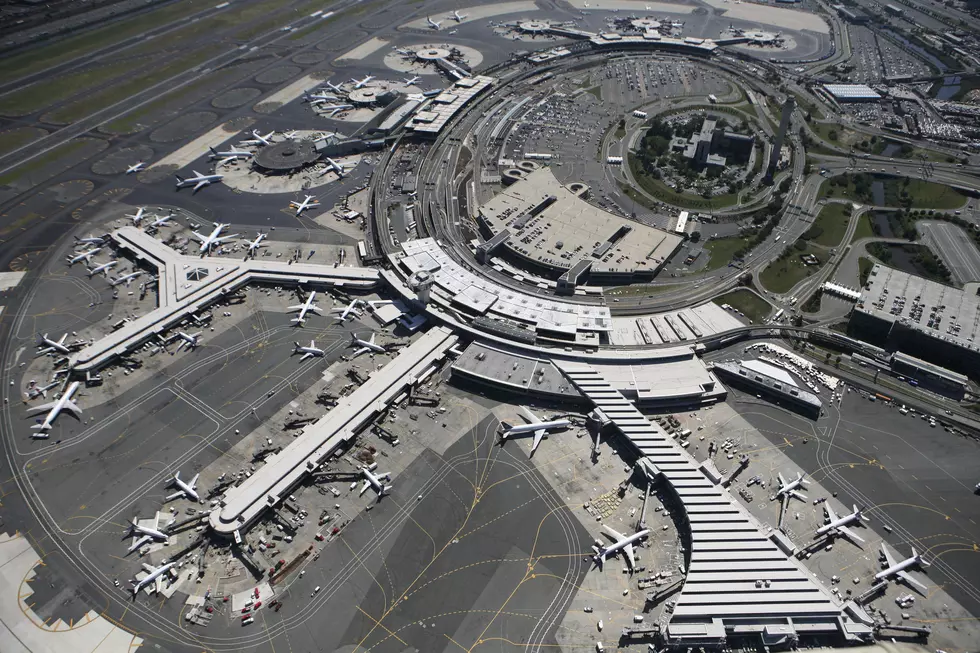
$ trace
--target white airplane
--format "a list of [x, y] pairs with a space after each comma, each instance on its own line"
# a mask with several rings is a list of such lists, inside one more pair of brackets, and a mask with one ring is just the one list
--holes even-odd
[[338, 86], [333, 84], [329, 81], [325, 81], [324, 84], [332, 90], [337, 93], [339, 93], [344, 94], [345, 92], [342, 88]]
[[320, 177], [330, 172], [334, 172], [340, 178], [346, 177], [346, 165], [339, 163], [328, 157], [324, 159], [327, 166], [320, 174]]
[[259, 134], [257, 130], [252, 131], [253, 140], [242, 141], [243, 144], [250, 145], [261, 145], [266, 146], [271, 144], [271, 139], [275, 134], [274, 130], [264, 135]]
[[146, 527], [138, 525], [138, 520], [135, 516], [125, 536], [137, 538], [127, 551], [129, 553], [152, 541], [160, 541], [169, 542], [169, 536], [153, 528]]
[[341, 101], [340, 97], [336, 95], [318, 92], [313, 93], [309, 93], [303, 96], [303, 99], [310, 104], [315, 105], [333, 101]]
[[905, 570], [912, 566], [926, 567], [931, 566], [912, 547], [912, 556], [902, 561], [896, 561], [889, 551], [884, 543], [881, 544], [881, 550], [888, 567], [874, 576], [875, 581], [885, 580], [892, 576], [896, 576], [901, 580], [912, 586], [917, 588], [924, 592], [927, 591], [925, 585], [911, 577]]
[[280, 132], [284, 139], [287, 140], [293, 139], [297, 134], [297, 131], [293, 130], [292, 130], [288, 132]]
[[364, 78], [360, 80], [354, 79], [356, 78], [351, 78], [350, 82], [354, 84], [354, 89], [357, 90], [362, 88], [375, 78], [369, 75]]
[[649, 529], [643, 529], [629, 536], [626, 536], [614, 530], [610, 526], [603, 525], [604, 534], [616, 541], [606, 547], [597, 542], [594, 548], [596, 554], [593, 559], [597, 567], [601, 568], [606, 559], [610, 556], [620, 551], [624, 552], [631, 570], [635, 569], [635, 556], [633, 548], [633, 544], [651, 533]]
[[216, 223], [211, 233], [207, 237], [194, 230], [191, 235], [197, 239], [201, 244], [199, 250], [204, 255], [208, 255], [213, 247], [223, 244], [225, 242], [239, 237], [239, 234], [235, 234], [226, 236], [220, 236], [223, 230], [230, 226], [229, 224]]
[[417, 76], [412, 76], [414, 77], [407, 78], [403, 80], [403, 84], [408, 85], [412, 85], [419, 81], [421, 77]]
[[179, 470], [172, 481], [167, 485], [178, 488], [178, 491], [166, 497], [167, 502], [179, 497], [183, 497], [198, 503], [200, 498], [196, 490], [199, 474], [195, 475], [188, 484], [181, 480], [179, 476]]
[[427, 22], [428, 26], [435, 30], [441, 30], [441, 25], [443, 21], [434, 21], [429, 17], [427, 15]]
[[458, 10], [454, 10], [449, 18], [459, 23], [465, 20], [468, 15], [464, 14], [459, 14]]
[[28, 397], [31, 399], [41, 396], [46, 399], [47, 392], [60, 384], [61, 383], [57, 379], [44, 386], [36, 386], [28, 391]]
[[97, 247], [91, 250], [75, 255], [77, 256], [70, 256], [66, 257], [67, 262], [69, 266], [73, 265], [75, 263], [83, 261], [87, 263], [89, 258], [100, 251], [102, 247]]
[[807, 499], [806, 495], [796, 489], [798, 488], [806, 489], [807, 482], [804, 478], [802, 474], [798, 474], [798, 478], [788, 483], [781, 474], [777, 474], [780, 485], [775, 497], [788, 496], [792, 496], [804, 501]]
[[377, 494], [378, 501], [380, 502], [381, 498], [389, 493], [393, 486], [383, 484], [387, 481], [390, 481], [390, 473], [383, 473], [377, 474], [373, 473], [371, 467], [376, 467], [376, 463], [370, 467], [364, 467], [360, 470], [365, 479], [358, 496], [362, 495], [369, 487], [373, 488]]
[[52, 427], [55, 420], [62, 410], [68, 410], [78, 418], [80, 418], [82, 411], [71, 399], [73, 395], [81, 384], [77, 381], [70, 384], [61, 398], [54, 402], [33, 407], [28, 409], [28, 414], [31, 415], [46, 411], [49, 411], [47, 415], [41, 424], [33, 425], [30, 429], [40, 431], [32, 436], [35, 438], [41, 439], [49, 437], [47, 433]]
[[93, 246], [91, 245], [100, 246], [106, 243], [106, 237], [95, 237], [79, 238], [76, 236], [74, 236], [75, 243], [74, 247], [87, 246]]
[[223, 175], [217, 174], [206, 175], [192, 170], [194, 177], [183, 178], [179, 175], [175, 175], [177, 181], [176, 185], [177, 189], [193, 186], [193, 193], [206, 186], [223, 179]]
[[253, 153], [241, 150], [236, 150], [233, 148], [230, 150], [220, 152], [211, 147], [209, 147], [210, 152], [209, 157], [210, 160], [221, 159], [215, 164], [215, 168], [235, 160], [252, 158]]
[[358, 338], [356, 334], [352, 332], [351, 337], [351, 342], [349, 346], [354, 347], [359, 347], [351, 356], [351, 358], [355, 358], [364, 353], [373, 352], [382, 353], [386, 353], [386, 348], [375, 343], [376, 334], [372, 332], [370, 339], [367, 341]]
[[320, 106], [320, 110], [325, 113], [329, 112], [328, 118], [333, 118], [336, 114], [353, 108], [353, 105], [347, 104], [340, 104], [338, 105]]
[[161, 591], [162, 587], [162, 577], [175, 563], [171, 562], [158, 567], [154, 567], [146, 563], [142, 565], [144, 569], [148, 574], [141, 580], [133, 579], [133, 596], [136, 597], [141, 589], [145, 586], [153, 583], [155, 592]]
[[531, 449], [531, 454], [535, 451], [548, 431], [554, 429], [563, 429], [568, 428], [571, 424], [569, 420], [565, 419], [546, 421], [541, 420], [525, 407], [522, 406], [521, 409], [529, 423], [521, 425], [512, 426], [506, 423], [503, 424], [505, 428], [500, 439], [504, 440], [514, 435], [519, 435], [529, 433], [533, 433], [533, 441]]
[[110, 280], [109, 283], [110, 286], [114, 287], [120, 284], [125, 283], [128, 288], [133, 280], [138, 277], [142, 274], [142, 271], [138, 270], [128, 274], [120, 276]]
[[174, 214], [169, 214], [169, 215], [158, 218], [150, 223], [147, 228], [157, 228], [167, 226], [173, 226], [171, 222]]
[[866, 541], [848, 528], [848, 524], [856, 523], [861, 524], [864, 518], [861, 511], [854, 504], [852, 513], [848, 515], [838, 516], [828, 502], [825, 507], [829, 521], [823, 526], [817, 529], [815, 537], [819, 537], [825, 534], [830, 533], [837, 535], [841, 535], [847, 538], [859, 547]]
[[300, 362], [312, 357], [322, 357], [325, 355], [325, 351], [315, 346], [315, 341], [311, 339], [311, 342], [309, 346], [303, 346], [298, 342], [294, 342], [294, 349], [293, 354], [302, 353], [303, 355], [300, 360]]
[[355, 299], [348, 304], [345, 308], [334, 308], [330, 311], [340, 313], [337, 317], [338, 322], [342, 323], [346, 321], [348, 317], [355, 316], [359, 316], [360, 312], [356, 309], [360, 303], [360, 300]]
[[306, 195], [304, 200], [302, 202], [290, 201], [290, 208], [294, 208], [296, 210], [295, 215], [298, 216], [304, 211], [311, 208], [315, 208], [320, 206], [320, 203], [316, 200], [315, 196]]
[[145, 207], [140, 207], [135, 214], [127, 214], [125, 217], [131, 218], [133, 225], [138, 227], [142, 221], [144, 216]]
[[128, 167], [125, 174], [130, 174], [138, 172], [144, 170], [145, 164], [142, 160], [131, 166]]
[[185, 347], [194, 350], [200, 343], [201, 332], [190, 334], [180, 331], [175, 335], [174, 339], [180, 339], [181, 341], [177, 349], [178, 352]]
[[66, 333], [57, 341], [49, 339], [47, 334], [42, 335], [38, 333], [36, 340], [38, 347], [45, 347], [37, 352], [38, 357], [56, 351], [63, 354], [70, 354], [70, 349], [64, 344], [68, 334]]
[[89, 278], [99, 273], [101, 273], [108, 278], [108, 270], [118, 264], [118, 261], [112, 260], [102, 265], [93, 268], [89, 267], [88, 270], [88, 274]]
[[317, 314], [321, 314], [321, 309], [315, 304], [313, 302], [316, 295], [316, 291], [311, 291], [307, 300], [302, 304], [288, 307], [288, 311], [299, 311], [298, 316], [290, 321], [302, 326], [305, 322], [306, 314], [311, 311]]
[[253, 258], [259, 249], [267, 246], [262, 244], [262, 240], [266, 238], [266, 233], [258, 233], [256, 237], [253, 241], [248, 242], [247, 249], [246, 258], [251, 255]]

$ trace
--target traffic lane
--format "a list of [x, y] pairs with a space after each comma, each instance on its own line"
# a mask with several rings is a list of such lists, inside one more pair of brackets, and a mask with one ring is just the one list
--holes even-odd
[[927, 221], [917, 223], [917, 228], [922, 235], [923, 239], [946, 264], [952, 273], [955, 279], [961, 283], [980, 281], [980, 253], [967, 234], [958, 226], [947, 223]]

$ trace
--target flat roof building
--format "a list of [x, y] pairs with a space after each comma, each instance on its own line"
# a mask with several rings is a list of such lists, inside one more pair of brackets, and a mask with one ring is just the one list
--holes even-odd
[[724, 361], [716, 363], [713, 368], [720, 378], [726, 381], [732, 386], [745, 388], [754, 393], [764, 394], [781, 404], [786, 404], [812, 418], [818, 418], [823, 404], [814, 393], [800, 388], [788, 372], [763, 361], [755, 360], [744, 360], [742, 361]]
[[825, 84], [822, 88], [836, 100], [840, 102], [869, 102], [881, 100], [881, 95], [865, 84]]

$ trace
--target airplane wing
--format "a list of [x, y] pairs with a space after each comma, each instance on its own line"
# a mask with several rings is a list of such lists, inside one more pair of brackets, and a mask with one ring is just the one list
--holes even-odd
[[830, 522], [835, 522], [838, 518], [837, 514], [829, 503], [825, 503], [825, 508]]
[[362, 354], [369, 352], [369, 348], [365, 347], [361, 347], [352, 354], [352, 358], [355, 358]]
[[162, 591], [163, 575], [159, 575], [154, 580], [154, 590], [158, 595]]
[[528, 422], [534, 424], [539, 423], [542, 421], [536, 417], [527, 407], [521, 406], [521, 409], [524, 415]]
[[305, 352], [303, 356], [301, 358], [299, 362], [301, 362], [307, 359], [313, 357], [313, 354], [309, 352]]
[[180, 490], [166, 497], [166, 501], [170, 501], [185, 496], [184, 490]]
[[622, 548], [629, 562], [630, 569], [635, 569], [635, 560], [633, 546], [631, 542]]
[[893, 557], [884, 543], [881, 544], [881, 549], [886, 561], [886, 566], [889, 567], [896, 565], [896, 561]]
[[63, 408], [69, 411], [77, 417], [80, 417], [82, 413], [82, 409], [75, 404], [73, 401], [68, 401], [64, 404]]
[[611, 538], [615, 540], [623, 540], [626, 536], [616, 531], [607, 525], [604, 525], [603, 528], [606, 535]]
[[533, 437], [533, 441], [531, 451], [533, 452], [536, 450], [546, 433], [545, 429], [539, 429], [534, 432]]
[[206, 242], [207, 238], [199, 233], [195, 231], [191, 231], [191, 236], [195, 238], [200, 242]]
[[299, 311], [303, 309], [305, 305], [296, 305], [287, 307], [288, 312], [289, 311]]
[[845, 526], [839, 526], [837, 530], [855, 544], [860, 547], [865, 540], [859, 536], [855, 533], [849, 527]]
[[372, 332], [370, 337], [369, 341], [371, 344], [375, 344], [376, 333]]
[[369, 480], [365, 480], [359, 492], [359, 496], [364, 494], [364, 493], [370, 486], [370, 482]]
[[147, 563], [142, 563], [142, 566], [147, 573], [152, 573], [156, 571], [158, 569]]
[[203, 179], [197, 183], [194, 188], [195, 192], [202, 188], [210, 183], [208, 179]]
[[899, 571], [896, 575], [903, 581], [910, 585], [915, 587], [919, 589], [923, 592], [926, 592], [927, 590], [926, 586], [920, 582], [916, 580], [909, 574], [905, 571]]
[[30, 407], [27, 412], [30, 415], [37, 414], [43, 412], [49, 411], [56, 406], [57, 402], [51, 402], [46, 404]]
[[197, 474], [190, 480], [189, 484], [188, 482], [189, 487], [194, 488], [196, 485], [197, 481], [199, 477], [199, 474]]
[[136, 540], [130, 547], [127, 552], [131, 552], [136, 550], [152, 540], [151, 536], [145, 535]]
[[777, 477], [781, 487], [785, 487], [787, 483], [781, 474], [782, 473], [777, 473]]

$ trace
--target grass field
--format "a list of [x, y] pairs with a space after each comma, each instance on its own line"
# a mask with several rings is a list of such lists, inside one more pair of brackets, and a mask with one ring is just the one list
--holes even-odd
[[748, 245], [750, 241], [748, 237], [735, 236], [733, 237], [719, 238], [710, 240], [705, 243], [704, 249], [710, 256], [708, 263], [703, 271], [715, 270], [728, 265], [731, 261], [734, 254]]
[[603, 294], [606, 296], [616, 296], [620, 297], [637, 296], [647, 296], [676, 290], [685, 284], [657, 285], [638, 284], [640, 285], [620, 286], [606, 289]]
[[872, 260], [866, 257], [860, 257], [858, 261], [859, 267], [859, 282], [862, 289], [867, 282], [870, 275], [870, 273], [875, 264]]
[[768, 317], [772, 311], [772, 306], [766, 301], [751, 291], [744, 289], [738, 289], [714, 299], [713, 303], [720, 305], [727, 304], [740, 311], [755, 324], [763, 323]]
[[709, 199], [696, 195], [676, 192], [662, 182], [643, 173], [639, 166], [632, 166], [633, 157], [628, 157], [634, 177], [643, 190], [662, 201], [683, 208], [699, 210], [700, 209], [717, 209], [724, 208], [734, 205], [738, 202], [738, 195], [732, 193], [716, 196]]
[[851, 211], [851, 205], [836, 203], [828, 203], [822, 209], [807, 233], [814, 235], [810, 240], [815, 243], [827, 247], [836, 247], [841, 243], [848, 227]]
[[859, 218], [856, 228], [851, 240], [853, 242], [863, 238], [869, 238], [875, 236], [870, 217], [868, 213], [863, 213]]
[[118, 77], [135, 68], [146, 63], [145, 59], [137, 62], [132, 61], [118, 62], [93, 68], [82, 72], [64, 74], [51, 79], [31, 85], [0, 98], [0, 115], [15, 117], [27, 115], [51, 106], [91, 87], [101, 84]]
[[70, 141], [25, 164], [18, 166], [0, 177], [0, 186], [11, 184], [25, 175], [34, 173], [69, 156], [93, 142], [99, 142], [92, 139]]
[[43, 130], [30, 127], [20, 127], [0, 132], [0, 154], [4, 154], [14, 150], [34, 140], [43, 136], [46, 132]]
[[201, 0], [184, 0], [163, 8], [75, 36], [60, 40], [43, 47], [31, 49], [19, 54], [0, 58], [0, 82], [12, 81], [54, 66], [83, 56], [89, 53], [139, 35], [150, 29], [169, 23], [213, 7], [215, 3], [205, 2]]
[[55, 123], [69, 123], [85, 117], [92, 113], [126, 99], [147, 89], [169, 78], [187, 70], [216, 55], [226, 47], [219, 45], [211, 45], [185, 55], [180, 59], [174, 60], [162, 66], [96, 93], [88, 95], [81, 100], [60, 108], [45, 117]]
[[[919, 179], [903, 178], [881, 175], [869, 175], [863, 173], [866, 178], [870, 176], [872, 184], [881, 182], [883, 191], [883, 206], [899, 208], [914, 208], [955, 209], [964, 205], [967, 199], [965, 195], [946, 185]], [[874, 198], [871, 190], [863, 195], [858, 192], [854, 176], [849, 174], [832, 178], [846, 181], [846, 185], [831, 185], [831, 178], [822, 182], [818, 198], [840, 198], [862, 203], [872, 203]]]
[[[759, 276], [759, 280], [766, 289], [775, 293], [786, 293], [807, 277], [819, 271], [828, 258], [828, 254], [824, 249], [808, 243], [802, 251], [793, 246], [788, 247], [788, 255], [770, 263]], [[800, 257], [807, 254], [814, 254], [820, 259], [821, 265], [805, 265]]]
[[215, 76], [207, 75], [201, 79], [166, 94], [115, 120], [102, 126], [99, 130], [106, 133], [123, 135], [135, 133], [152, 124], [153, 116], [166, 108], [166, 106], [181, 97], [194, 94], [199, 89], [213, 87], [216, 83]]

